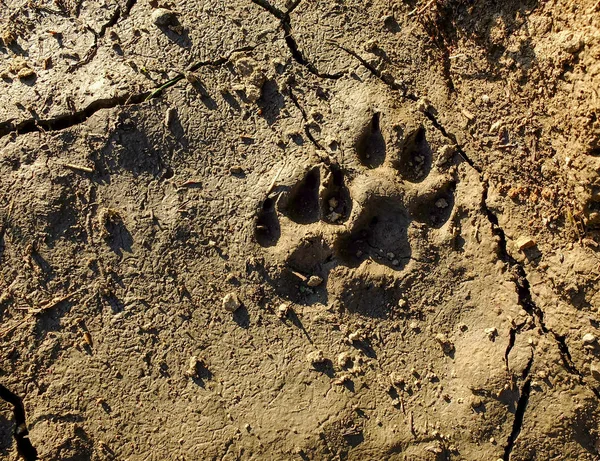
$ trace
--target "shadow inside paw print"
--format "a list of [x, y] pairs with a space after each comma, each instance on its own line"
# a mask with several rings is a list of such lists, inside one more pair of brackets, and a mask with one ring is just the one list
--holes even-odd
[[426, 127], [420, 126], [405, 134], [396, 146], [398, 151], [394, 158], [389, 158], [386, 140], [381, 128], [381, 115], [375, 112], [358, 137], [354, 147], [359, 166], [358, 171], [345, 169], [334, 163], [323, 163], [309, 168], [295, 184], [281, 188], [265, 200], [258, 211], [255, 228], [255, 240], [265, 248], [271, 248], [281, 271], [276, 284], [283, 295], [297, 302], [303, 299], [307, 302], [324, 301], [327, 297], [326, 289], [329, 275], [335, 268], [343, 268], [345, 273], [361, 269], [360, 276], [364, 278], [369, 267], [381, 267], [377, 274], [401, 272], [413, 258], [415, 239], [426, 238], [421, 230], [425, 228], [437, 229], [444, 225], [450, 217], [454, 206], [454, 180], [447, 175], [432, 174], [433, 151], [428, 141]]

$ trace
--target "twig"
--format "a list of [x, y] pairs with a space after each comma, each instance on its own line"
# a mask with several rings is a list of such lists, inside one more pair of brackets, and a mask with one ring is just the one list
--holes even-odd
[[281, 173], [286, 166], [287, 164], [287, 159], [278, 171], [272, 181], [268, 189], [267, 190], [266, 195], [269, 195], [272, 191]]
[[27, 322], [36, 315], [42, 313], [46, 312], [54, 308], [63, 302], [68, 300], [83, 290], [83, 288], [81, 288], [61, 297], [56, 297], [37, 308], [31, 308], [28, 310], [29, 314], [20, 321], [14, 325], [5, 329], [0, 332], [0, 337], [10, 333], [20, 326]]
[[93, 173], [94, 171], [94, 169], [89, 167], [81, 166], [73, 164], [66, 163], [64, 166], [71, 169], [85, 172], [89, 173]]
[[416, 8], [410, 12], [409, 11], [408, 16], [419, 15], [433, 4], [435, 0], [430, 0], [427, 4], [420, 8]]

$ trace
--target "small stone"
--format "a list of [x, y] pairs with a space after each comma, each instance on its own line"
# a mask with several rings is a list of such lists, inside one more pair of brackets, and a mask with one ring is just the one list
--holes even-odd
[[177, 25], [177, 20], [175, 14], [170, 10], [163, 8], [158, 8], [153, 12], [151, 17], [154, 24], [158, 26], [162, 26]]
[[343, 352], [338, 355], [337, 362], [339, 367], [343, 368], [347, 366], [350, 362], [352, 359], [351, 355], [347, 352]]
[[386, 256], [389, 260], [393, 260], [395, 257], [394, 253], [390, 252], [389, 251], [386, 255]]
[[391, 384], [395, 386], [403, 386], [405, 383], [405, 379], [396, 372], [392, 372], [389, 377], [390, 379]]
[[361, 332], [353, 332], [348, 335], [348, 340], [351, 342], [357, 341], [361, 341], [363, 338], [363, 336]]
[[443, 198], [439, 198], [435, 203], [435, 206], [438, 208], [443, 209], [448, 207], [449, 206], [447, 201]]
[[595, 335], [591, 333], [588, 333], [583, 336], [582, 341], [585, 344], [591, 345], [591, 344], [595, 343], [597, 339]]
[[495, 133], [500, 129], [502, 125], [502, 121], [500, 120], [497, 121], [491, 125], [489, 132], [490, 134], [494, 134]]
[[439, 166], [444, 164], [450, 160], [455, 154], [456, 152], [454, 147], [450, 145], [444, 145], [439, 149], [437, 158], [436, 163]]
[[323, 283], [323, 279], [321, 277], [312, 275], [314, 276], [311, 276], [306, 284], [310, 287], [316, 287], [322, 284]]
[[475, 118], [475, 116], [469, 111], [465, 109], [462, 109], [461, 111], [464, 116], [470, 121], [473, 121]]
[[420, 329], [419, 324], [417, 322], [413, 321], [414, 322], [411, 322], [409, 326], [411, 330], [415, 331], [419, 331]]
[[367, 51], [372, 51], [376, 50], [379, 46], [377, 40], [375, 39], [370, 39], [364, 43], [364, 49]]
[[316, 350], [307, 354], [307, 361], [312, 365], [323, 363], [327, 360], [324, 356], [323, 352], [321, 350]]
[[482, 406], [483, 405], [483, 401], [479, 397], [475, 396], [471, 399], [471, 407], [474, 408], [478, 408]]
[[401, 262], [397, 259], [393, 259], [395, 260], [392, 260], [392, 265], [394, 266], [398, 266], [400, 263]]
[[442, 333], [438, 333], [435, 337], [436, 341], [439, 343], [442, 348], [443, 352], [447, 354], [452, 353], [455, 349], [454, 345], [450, 339], [444, 334]]
[[517, 248], [521, 251], [532, 247], [535, 246], [535, 241], [532, 239], [528, 237], [519, 237], [516, 242]]
[[26, 79], [31, 78], [35, 76], [35, 72], [33, 69], [26, 67], [28, 68], [23, 68], [19, 70], [17, 75], [19, 79], [23, 80]]
[[398, 306], [401, 308], [405, 308], [408, 304], [408, 303], [405, 298], [400, 298], [398, 302]]
[[338, 200], [334, 197], [333, 197], [328, 200], [328, 203], [331, 208], [331, 209], [335, 209], [338, 205]]
[[484, 331], [490, 340], [492, 340], [497, 336], [498, 332], [496, 328], [494, 327], [490, 327], [492, 328], [486, 328]]
[[277, 316], [281, 319], [285, 318], [287, 315], [289, 311], [289, 305], [284, 303], [279, 306], [277, 312]]
[[199, 360], [197, 356], [192, 356], [189, 361], [188, 366], [184, 374], [189, 378], [193, 378], [197, 376], [197, 368], [200, 361]]
[[243, 167], [239, 165], [235, 165], [230, 168], [229, 171], [231, 174], [235, 174], [240, 175], [244, 173], [244, 171]]
[[481, 96], [481, 99], [484, 104], [489, 104], [490, 101], [490, 97], [487, 95], [485, 94]]
[[228, 311], [233, 313], [234, 312], [241, 307], [241, 303], [235, 293], [228, 293], [223, 299], [223, 305], [224, 309]]

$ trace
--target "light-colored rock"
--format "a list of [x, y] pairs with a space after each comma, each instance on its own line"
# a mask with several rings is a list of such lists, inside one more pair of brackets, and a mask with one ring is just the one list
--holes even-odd
[[325, 358], [322, 350], [317, 350], [307, 354], [307, 360], [310, 364], [314, 365], [322, 363], [324, 363], [327, 359]]
[[595, 335], [591, 333], [586, 333], [582, 338], [582, 342], [585, 344], [591, 345], [597, 341], [597, 339]]
[[241, 307], [241, 303], [239, 299], [235, 293], [229, 293], [223, 297], [223, 305], [224, 309], [230, 312], [234, 312]]
[[151, 17], [153, 23], [158, 26], [162, 26], [175, 25], [177, 21], [176, 22], [176, 17], [174, 12], [170, 10], [163, 8], [159, 8], [154, 10]]
[[311, 276], [306, 284], [310, 287], [316, 287], [322, 284], [323, 283], [323, 279], [321, 277], [312, 275], [314, 276]]

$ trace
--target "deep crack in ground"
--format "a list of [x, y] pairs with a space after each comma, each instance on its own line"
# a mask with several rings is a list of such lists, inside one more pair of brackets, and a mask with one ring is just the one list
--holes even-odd
[[15, 424], [13, 435], [17, 445], [17, 450], [20, 456], [26, 461], [34, 461], [38, 459], [37, 450], [33, 446], [29, 438], [29, 434], [26, 422], [26, 417], [22, 399], [17, 395], [1, 384], [0, 385], [0, 398], [13, 406], [13, 412]]

